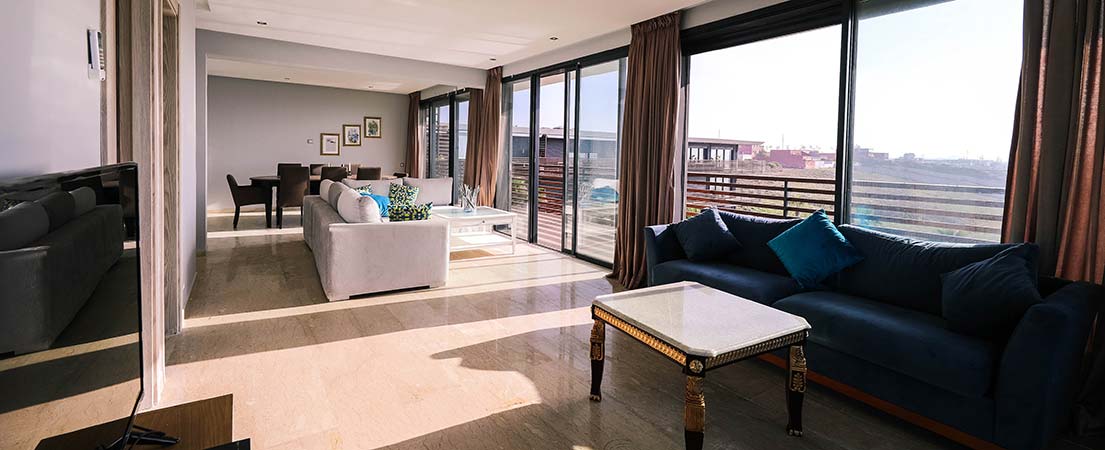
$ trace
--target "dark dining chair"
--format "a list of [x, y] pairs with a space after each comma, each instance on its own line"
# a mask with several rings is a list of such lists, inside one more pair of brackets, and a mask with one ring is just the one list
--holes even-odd
[[260, 204], [265, 205], [266, 219], [266, 226], [271, 228], [271, 220], [272, 194], [271, 189], [263, 186], [250, 185], [244, 186], [239, 185], [233, 175], [227, 174], [226, 178], [231, 192], [233, 201], [235, 205], [235, 210], [233, 222], [233, 228], [237, 229], [239, 222], [241, 206]]
[[313, 176], [320, 176], [321, 174], [322, 168], [325, 167], [325, 164], [309, 164], [310, 170], [310, 175]]
[[302, 207], [304, 196], [308, 193], [310, 174], [309, 167], [299, 167], [285, 167], [280, 169], [279, 174], [280, 180], [277, 191], [276, 215], [278, 228], [282, 228], [283, 207]]
[[321, 171], [321, 179], [334, 181], [335, 182], [341, 182], [343, 179], [349, 177], [346, 169], [342, 167], [323, 167]]
[[285, 167], [302, 167], [302, 164], [298, 163], [278, 163], [277, 168], [277, 174], [279, 174], [280, 170]]
[[356, 178], [359, 180], [381, 180], [382, 170], [380, 167], [362, 167], [357, 170], [357, 174]]
[[405, 178], [409, 176], [410, 175], [406, 172], [397, 172], [393, 173], [393, 176], [397, 178]]

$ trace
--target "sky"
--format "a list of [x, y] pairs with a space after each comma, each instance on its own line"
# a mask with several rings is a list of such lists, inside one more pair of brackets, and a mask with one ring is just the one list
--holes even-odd
[[[855, 134], [855, 144], [897, 157], [908, 152], [926, 158], [1006, 159], [1009, 151], [1021, 57], [1021, 21], [1023, 2], [1015, 0], [955, 0], [933, 6], [862, 20], [858, 31]], [[839, 84], [840, 25], [691, 56], [688, 124], [690, 136], [764, 141], [769, 147], [806, 148], [834, 151], [836, 145]], [[580, 124], [583, 130], [615, 131], [617, 126], [617, 62], [584, 69], [581, 90]], [[542, 127], [563, 126], [563, 75], [558, 83], [547, 83], [541, 87], [542, 106], [539, 119]], [[515, 86], [513, 125], [528, 127], [529, 92], [527, 83]]]
[[[927, 158], [1004, 159], [1008, 157], [1021, 57], [1021, 19], [1023, 3], [1015, 0], [956, 0], [923, 8], [862, 20], [858, 30], [855, 133], [856, 145], [899, 156], [908, 151]], [[688, 124], [691, 136], [761, 140], [774, 147], [835, 149], [839, 80], [840, 26], [836, 26], [692, 56], [691, 62]]]

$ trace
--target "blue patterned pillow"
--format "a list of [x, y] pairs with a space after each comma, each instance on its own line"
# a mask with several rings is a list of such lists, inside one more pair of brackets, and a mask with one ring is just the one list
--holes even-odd
[[394, 222], [407, 221], [426, 220], [430, 218], [432, 206], [432, 203], [417, 205], [391, 205], [389, 208], [389, 221]]
[[396, 184], [391, 184], [389, 190], [389, 198], [392, 207], [401, 206], [409, 206], [413, 205], [417, 198], [419, 191], [418, 187]]

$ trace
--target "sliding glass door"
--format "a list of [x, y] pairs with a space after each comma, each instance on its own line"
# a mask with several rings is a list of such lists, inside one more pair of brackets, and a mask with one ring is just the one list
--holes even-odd
[[855, 146], [853, 150], [849, 221], [870, 228], [921, 239], [956, 242], [998, 241], [1000, 236], [1009, 150], [1020, 69], [1023, 2], [1014, 0], [963, 0], [941, 3], [914, 1], [912, 7], [889, 8], [886, 2], [859, 3], [855, 104]]
[[619, 58], [613, 60], [570, 64], [559, 68], [518, 77], [504, 83], [505, 108], [508, 121], [507, 139], [510, 164], [504, 171], [510, 178], [509, 195], [500, 198], [501, 203], [516, 212], [528, 212], [526, 233], [518, 234], [541, 246], [571, 254], [602, 264], [612, 264], [618, 193], [617, 173], [626, 60]]
[[1006, 173], [1021, 62], [1023, 0], [875, 0], [826, 2], [785, 2], [683, 32], [688, 69], [684, 206], [688, 217], [709, 206], [758, 216], [782, 218], [803, 217], [823, 208], [836, 221], [924, 240], [947, 242], [992, 242], [1000, 239]]
[[426, 174], [426, 178], [438, 178], [450, 176], [451, 170], [452, 140], [453, 142], [452, 123], [451, 104], [448, 98], [430, 102], [428, 110], [428, 124], [427, 128], [428, 138]]
[[804, 217], [822, 208], [831, 216], [835, 215], [839, 88], [840, 26], [830, 26], [732, 47], [691, 55], [688, 89], [685, 213], [690, 216], [707, 207], [772, 218]]
[[615, 228], [619, 198], [618, 183], [618, 167], [626, 67], [626, 59], [621, 59], [581, 68], [579, 82], [580, 86], [577, 164], [577, 209], [578, 214], [575, 249], [579, 255], [605, 262], [613, 262]]

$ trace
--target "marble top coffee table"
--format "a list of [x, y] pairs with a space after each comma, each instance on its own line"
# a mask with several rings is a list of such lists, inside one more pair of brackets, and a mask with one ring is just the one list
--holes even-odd
[[702, 449], [704, 434], [705, 402], [701, 387], [706, 372], [752, 357], [789, 347], [788, 376], [786, 395], [789, 420], [786, 429], [790, 436], [802, 435], [801, 410], [806, 382], [806, 361], [803, 349], [811, 327], [805, 319], [731, 294], [692, 282], [681, 282], [596, 297], [592, 305], [593, 327], [591, 337], [592, 378], [591, 400], [601, 401], [600, 390], [604, 360], [605, 326], [609, 324], [678, 364], [686, 375], [685, 406], [685, 440], [688, 449]]

